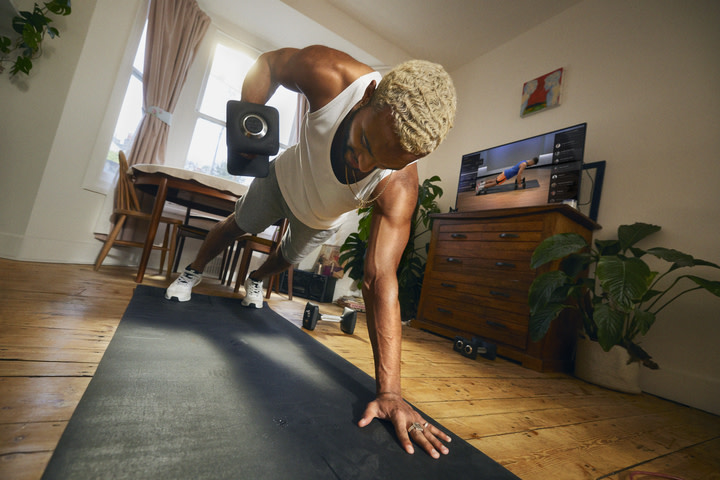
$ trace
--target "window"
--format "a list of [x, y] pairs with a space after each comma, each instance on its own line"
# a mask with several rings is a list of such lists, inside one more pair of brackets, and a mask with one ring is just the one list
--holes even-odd
[[136, 131], [142, 119], [143, 113], [143, 93], [142, 86], [146, 33], [145, 27], [133, 63], [132, 73], [127, 88], [110, 147], [108, 151], [104, 169], [106, 171], [110, 170], [113, 176], [117, 172], [118, 164], [118, 152], [122, 150], [129, 155]]
[[[225, 118], [227, 100], [240, 99], [243, 80], [255, 61], [255, 57], [239, 49], [219, 42], [215, 49], [211, 67], [207, 75], [204, 89], [199, 98], [194, 130], [185, 165], [186, 169], [221, 177], [229, 178], [244, 184], [250, 184], [252, 177], [233, 177], [227, 171], [227, 158]], [[281, 87], [267, 103], [280, 111], [280, 152], [289, 147], [293, 134], [294, 122], [297, 105], [297, 94]]]

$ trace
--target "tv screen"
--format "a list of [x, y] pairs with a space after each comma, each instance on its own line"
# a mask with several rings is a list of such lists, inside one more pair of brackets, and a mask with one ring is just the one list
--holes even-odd
[[564, 202], [577, 205], [583, 168], [583, 159], [587, 124], [584, 123], [499, 146], [463, 155], [455, 207], [459, 212], [551, 204]]

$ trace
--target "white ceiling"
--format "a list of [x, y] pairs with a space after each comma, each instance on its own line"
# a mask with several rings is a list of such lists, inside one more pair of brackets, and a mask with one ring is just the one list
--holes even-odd
[[235, 25], [261, 42], [260, 49], [287, 46], [300, 47], [316, 43], [326, 44], [346, 51], [374, 67], [390, 66], [409, 58], [421, 58], [441, 63], [449, 70], [453, 70], [492, 50], [577, 3], [582, 0], [198, 0], [199, 5], [220, 25]]

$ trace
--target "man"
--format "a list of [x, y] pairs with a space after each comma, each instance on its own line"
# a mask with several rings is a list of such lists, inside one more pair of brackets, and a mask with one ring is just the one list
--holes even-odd
[[323, 46], [313, 46], [302, 49], [285, 48], [261, 55], [246, 77], [242, 91], [242, 100], [265, 104], [279, 85], [304, 95], [310, 107], [302, 126], [299, 143], [282, 154], [271, 164], [269, 177], [255, 179], [246, 195], [239, 200], [234, 213], [211, 230], [193, 262], [167, 290], [166, 297], [189, 301], [191, 288], [198, 283], [205, 265], [241, 234], [261, 232], [280, 218], [290, 219], [289, 227], [277, 253], [270, 255], [259, 269], [250, 273], [245, 283], [246, 296], [241, 304], [262, 309], [262, 278], [280, 272], [297, 263], [333, 234], [341, 225], [347, 213], [367, 204], [374, 204], [371, 232], [366, 257], [363, 291], [366, 304], [368, 328], [373, 349], [376, 373], [376, 399], [369, 404], [359, 422], [361, 428], [376, 418], [392, 421], [403, 449], [413, 454], [413, 441], [434, 458], [447, 453], [448, 436], [426, 421], [402, 399], [400, 382], [401, 326], [396, 270], [409, 237], [410, 223], [417, 199], [418, 177], [415, 162], [435, 149], [446, 135], [454, 120], [456, 100], [453, 82], [441, 66], [424, 61], [411, 61], [398, 66], [384, 77], [346, 54]]
[[536, 165], [539, 160], [538, 156], [525, 161], [521, 161], [506, 169], [494, 179], [478, 181], [476, 185], [476, 195], [484, 194], [490, 188], [503, 183], [507, 180], [517, 177], [515, 183], [515, 188], [516, 190], [522, 186], [524, 187], [525, 180], [523, 173], [526, 168]]

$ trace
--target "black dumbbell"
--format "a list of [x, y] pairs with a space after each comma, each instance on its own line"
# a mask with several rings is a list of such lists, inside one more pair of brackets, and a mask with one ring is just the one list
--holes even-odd
[[497, 348], [495, 344], [484, 341], [474, 336], [470, 341], [460, 336], [456, 336], [454, 341], [453, 348], [456, 351], [469, 358], [474, 359], [479, 355], [490, 360], [494, 360], [497, 355]]
[[269, 156], [277, 154], [279, 150], [279, 112], [273, 107], [249, 102], [232, 100], [227, 102], [226, 109], [226, 120], [227, 166], [228, 172], [233, 175], [260, 177], [266, 177], [269, 172]]
[[344, 333], [352, 335], [354, 331], [357, 317], [357, 312], [349, 308], [345, 307], [342, 316], [320, 314], [318, 305], [308, 302], [306, 305], [303, 316], [303, 327], [311, 331], [315, 329], [318, 320], [341, 323], [340, 324], [341, 329]]

